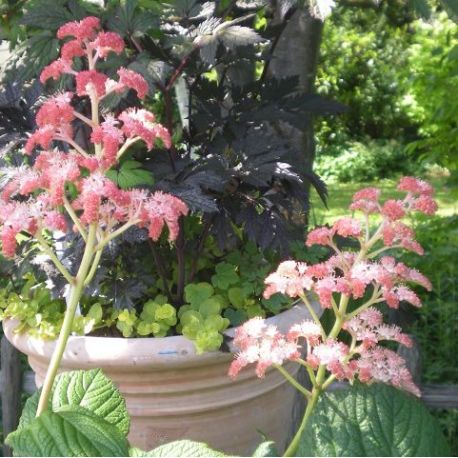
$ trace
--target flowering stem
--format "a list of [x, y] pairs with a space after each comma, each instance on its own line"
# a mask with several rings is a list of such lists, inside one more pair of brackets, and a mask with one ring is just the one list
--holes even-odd
[[[283, 456], [287, 457], [294, 456], [298, 448], [300, 439], [304, 430], [313, 411], [320, 395], [329, 384], [325, 381], [326, 369], [326, 365], [320, 365], [317, 372], [313, 389], [308, 398], [307, 406], [301, 424], [292, 441], [285, 452]], [[346, 311], [349, 301], [349, 296], [342, 293], [340, 300], [339, 307], [336, 314], [336, 320], [328, 336], [325, 333], [323, 339], [336, 339], [342, 328]], [[295, 386], [296, 381], [294, 380], [295, 383], [290, 382]], [[312, 315], [313, 318], [314, 311]]]
[[64, 194], [63, 200], [65, 209], [71, 218], [78, 230], [85, 242], [87, 241], [87, 234], [79, 219], [71, 205], [66, 196]]
[[316, 379], [315, 374], [313, 370], [307, 362], [300, 358], [299, 358], [295, 361], [305, 367], [308, 373], [310, 379], [313, 386], [316, 386]]
[[127, 222], [116, 230], [112, 232], [102, 240], [99, 243], [95, 248], [96, 250], [101, 251], [104, 247], [107, 244], [112, 240], [120, 235], [128, 229], [133, 226], [139, 223], [140, 221], [139, 219], [135, 219]]
[[309, 399], [308, 398], [306, 409], [300, 426], [293, 439], [283, 455], [285, 457], [291, 457], [296, 454], [301, 436], [307, 425], [308, 421], [312, 414], [318, 400], [321, 390], [317, 388], [314, 388]]
[[84, 286], [85, 286], [89, 285], [93, 278], [95, 274], [99, 264], [103, 249], [101, 249], [96, 252], [90, 271], [84, 281]]
[[81, 113], [75, 110], [73, 112], [74, 116], [78, 118], [91, 127], [91, 128], [95, 126], [94, 125], [91, 119], [88, 118]]
[[289, 372], [280, 365], [274, 365], [274, 366], [288, 381], [308, 399], [311, 397], [311, 392], [305, 388], [295, 380], [295, 378], [291, 376]]
[[86, 158], [90, 158], [91, 157], [81, 146], [77, 144], [74, 140], [67, 136], [58, 136], [57, 134], [56, 139], [57, 139], [69, 144], [71, 146], [79, 153]]
[[39, 242], [43, 250], [50, 258], [58, 270], [63, 275], [70, 285], [74, 284], [75, 280], [65, 267], [58, 258], [54, 252], [43, 237], [38, 231], [35, 235], [36, 240]]
[[88, 238], [82, 260], [75, 280], [71, 287], [71, 293], [68, 302], [62, 326], [46, 375], [43, 385], [36, 414], [37, 418], [48, 408], [49, 400], [55, 378], [70, 334], [75, 313], [84, 289], [84, 282], [90, 268], [94, 253], [94, 248], [96, 240], [97, 223], [92, 223], [89, 229]]
[[320, 328], [323, 339], [326, 338], [326, 334], [322, 326], [321, 322], [319, 318], [315, 312], [311, 304], [306, 295], [307, 294], [300, 294], [300, 297], [306, 306], [310, 314], [314, 320], [315, 322]]
[[117, 159], [118, 161], [121, 157], [130, 146], [141, 139], [140, 137], [133, 137], [133, 138], [126, 140], [126, 141], [122, 147], [119, 150], [117, 154]]

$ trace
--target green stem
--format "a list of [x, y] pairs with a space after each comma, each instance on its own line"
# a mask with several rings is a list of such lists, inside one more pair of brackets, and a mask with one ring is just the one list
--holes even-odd
[[92, 223], [89, 229], [88, 238], [83, 256], [74, 284], [71, 285], [71, 293], [68, 302], [62, 326], [46, 375], [43, 385], [36, 414], [37, 418], [48, 408], [49, 400], [55, 378], [70, 334], [75, 313], [79, 302], [84, 290], [84, 283], [89, 271], [94, 253], [94, 248], [96, 241], [96, 233], [97, 227], [96, 223]]
[[311, 392], [305, 388], [296, 381], [293, 376], [290, 375], [288, 371], [281, 366], [279, 365], [275, 365], [274, 367], [289, 381], [291, 385], [292, 385], [299, 391], [308, 399], [311, 397]]
[[85, 242], [87, 241], [87, 234], [79, 219], [71, 205], [66, 196], [64, 194], [63, 198], [64, 206], [67, 212], [71, 218], [81, 235]]
[[58, 258], [54, 252], [41, 234], [38, 231], [35, 235], [36, 240], [39, 242], [43, 250], [50, 258], [56, 267], [59, 271], [64, 277], [71, 286], [75, 283], [75, 280], [65, 267]]
[[287, 449], [283, 455], [285, 457], [290, 457], [295, 456], [298, 448], [301, 437], [312, 414], [318, 400], [321, 390], [317, 388], [314, 388], [308, 401], [304, 415], [300, 426], [293, 439]]
[[[309, 419], [312, 414], [320, 395], [323, 391], [323, 383], [325, 382], [326, 368], [324, 365], [320, 365], [317, 372], [313, 389], [307, 403], [307, 406], [301, 424], [292, 441], [285, 452], [283, 456], [288, 457], [293, 456], [296, 454], [299, 444], [300, 439], [307, 425]], [[349, 301], [349, 296], [345, 295], [341, 295], [338, 311], [338, 316], [336, 313], [336, 320], [327, 338], [330, 339], [335, 339], [341, 331], [346, 311]]]
[[319, 318], [315, 312], [311, 304], [306, 295], [307, 294], [300, 294], [300, 297], [306, 306], [309, 312], [316, 324], [320, 327], [322, 338], [324, 339], [326, 338], [326, 334], [322, 326], [321, 322]]

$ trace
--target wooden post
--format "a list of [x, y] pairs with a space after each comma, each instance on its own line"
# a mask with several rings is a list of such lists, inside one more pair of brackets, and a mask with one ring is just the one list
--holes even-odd
[[[21, 373], [19, 352], [13, 347], [4, 336], [1, 341], [1, 380], [2, 420], [4, 437], [16, 429], [18, 424], [20, 415], [22, 383], [21, 382]], [[3, 447], [3, 456], [8, 457], [12, 456], [11, 448], [4, 444]]]

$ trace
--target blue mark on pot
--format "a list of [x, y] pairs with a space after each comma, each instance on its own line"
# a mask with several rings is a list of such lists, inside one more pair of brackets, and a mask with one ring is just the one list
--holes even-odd
[[162, 351], [157, 354], [161, 355], [165, 355], [178, 354], [178, 352], [174, 350], [170, 350], [166, 351]]

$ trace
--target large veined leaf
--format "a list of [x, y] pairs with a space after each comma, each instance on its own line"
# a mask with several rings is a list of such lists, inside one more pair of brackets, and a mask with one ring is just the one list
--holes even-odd
[[[56, 377], [50, 399], [49, 407], [51, 411], [56, 412], [64, 406], [81, 406], [87, 409], [114, 426], [116, 426], [123, 435], [127, 435], [129, 430], [130, 420], [125, 404], [124, 400], [111, 380], [105, 376], [100, 369], [85, 371], [74, 371], [62, 373]], [[19, 429], [25, 428], [34, 421], [40, 393], [38, 390], [32, 397], [28, 399], [25, 406], [20, 420]]]
[[14, 450], [14, 456], [53, 457], [58, 456], [77, 457], [128, 456], [128, 444], [127, 440], [117, 427], [90, 411], [80, 406], [64, 406], [53, 412], [48, 410], [38, 417], [34, 418], [29, 424], [10, 434], [5, 441]]
[[182, 440], [180, 441], [175, 441], [158, 447], [150, 451], [146, 452], [136, 448], [131, 448], [129, 456], [134, 457], [223, 457], [227, 456], [222, 452], [211, 449], [207, 444], [188, 440]]
[[438, 424], [421, 402], [410, 395], [385, 384], [375, 384], [368, 386], [358, 384], [346, 390], [323, 395], [318, 403], [308, 426], [301, 439], [297, 456], [450, 456], [449, 448]]

